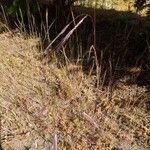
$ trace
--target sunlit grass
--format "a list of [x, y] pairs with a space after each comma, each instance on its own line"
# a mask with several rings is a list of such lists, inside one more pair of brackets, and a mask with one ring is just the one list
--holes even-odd
[[[74, 60], [73, 61], [64, 53], [68, 50], [64, 48], [64, 51], [57, 51], [58, 55], [52, 50], [50, 46], [46, 49], [49, 53], [43, 53], [44, 50], [41, 44], [41, 36], [36, 33], [32, 30], [27, 33], [22, 29], [14, 31], [10, 30], [7, 26], [3, 26], [5, 32], [0, 34], [0, 98], [1, 120], [1, 141], [3, 149], [6, 150], [13, 148], [14, 150], [18, 150], [22, 147], [28, 149], [35, 149], [40, 150], [45, 148], [49, 149], [68, 150], [83, 150], [92, 149], [109, 150], [122, 149], [149, 150], [149, 113], [147, 101], [150, 99], [145, 86], [139, 86], [135, 84], [129, 85], [127, 83], [127, 79], [136, 77], [136, 71], [132, 74], [134, 68], [130, 70], [131, 74], [124, 76], [116, 81], [115, 87], [105, 86], [101, 83], [104, 83], [103, 79], [100, 75], [100, 81], [97, 87], [97, 74], [95, 73], [87, 72], [93, 68], [89, 68], [87, 71], [83, 70], [82, 61]], [[87, 1], [87, 5], [84, 1], [83, 5], [100, 7], [99, 6], [98, 2]], [[111, 20], [117, 18], [118, 19], [116, 14], [112, 14], [111, 11], [108, 15]], [[80, 20], [72, 30], [78, 28], [76, 27], [84, 22]], [[64, 41], [71, 37], [71, 34], [68, 34]], [[135, 68], [138, 74], [141, 70], [139, 68]], [[47, 34], [49, 30], [45, 27], [45, 34]], [[64, 43], [61, 43], [62, 48]], [[21, 21], [21, 28], [23, 24]]]
[[[1, 78], [0, 87], [1, 126], [1, 138], [3, 148], [11, 147], [16, 144], [15, 141], [22, 141], [22, 145], [36, 149], [42, 149], [28, 143], [35, 143], [41, 136], [49, 145], [49, 149], [56, 144], [59, 150], [66, 149], [86, 149], [90, 147], [97, 149], [113, 149], [117, 147], [124, 149], [129, 147], [129, 149], [148, 149], [148, 133], [148, 114], [145, 107], [146, 95], [144, 95], [146, 88], [133, 85], [128, 87], [125, 83], [125, 79], [119, 82], [117, 88], [112, 94], [111, 101], [109, 98], [109, 92], [107, 88], [96, 88], [95, 85], [96, 80], [95, 76], [87, 76], [82, 70], [82, 66], [70, 63], [67, 65], [59, 64], [59, 60], [53, 57], [50, 64], [45, 64], [45, 61], [39, 60], [40, 56], [38, 48], [39, 42], [38, 38], [24, 37], [18, 31], [18, 34], [7, 33], [0, 34], [0, 80]], [[137, 106], [136, 101], [141, 101]], [[55, 141], [55, 144], [52, 142], [54, 137]]]
[[79, 5], [89, 7], [94, 7], [98, 8], [111, 9], [121, 10], [124, 11], [122, 10], [127, 11], [134, 10], [133, 3], [135, 2], [131, 0], [132, 1], [117, 0], [93, 0], [95, 1], [87, 0], [78, 0], [80, 1], [76, 1], [75, 4], [75, 5]]

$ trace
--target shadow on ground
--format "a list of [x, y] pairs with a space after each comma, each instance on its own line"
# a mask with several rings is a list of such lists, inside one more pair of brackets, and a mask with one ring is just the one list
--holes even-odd
[[[82, 26], [79, 30], [79, 39], [81, 39], [83, 53], [89, 55], [89, 50], [91, 55], [91, 61], [85, 62], [86, 69], [90, 68], [91, 63], [94, 56], [90, 50], [91, 44], [92, 46], [95, 37], [96, 43], [96, 49], [97, 55], [99, 62], [102, 67], [102, 72], [107, 71], [107, 80], [111, 76], [113, 76], [114, 83], [120, 78], [127, 74], [138, 73], [139, 75], [136, 81], [140, 86], [145, 85], [150, 85], [150, 45], [149, 47], [150, 41], [150, 19], [147, 17], [142, 17], [134, 13], [130, 12], [123, 11], [109, 10], [98, 9], [96, 12], [96, 34], [94, 38], [93, 34], [93, 30], [92, 21], [89, 19], [88, 21], [84, 22]], [[74, 15], [87, 14], [93, 17], [94, 11], [92, 8], [74, 7]]]

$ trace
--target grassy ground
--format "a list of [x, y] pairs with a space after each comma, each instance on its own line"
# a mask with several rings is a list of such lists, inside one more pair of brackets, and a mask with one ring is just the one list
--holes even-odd
[[1, 129], [1, 143], [4, 150], [12, 149], [15, 150], [21, 150], [28, 149], [32, 150], [36, 149], [43, 150], [52, 148], [61, 150], [76, 149], [87, 149], [114, 150], [118, 149], [127, 150], [131, 149], [138, 150], [148, 150], [150, 145], [149, 140], [149, 112], [146, 104], [148, 97], [146, 94], [146, 87], [139, 87], [136, 85], [126, 85], [126, 78], [130, 78], [126, 76], [118, 81], [116, 89], [110, 93], [108, 87], [95, 87], [96, 78], [94, 75], [89, 76], [83, 73], [82, 66], [68, 62], [67, 65], [60, 64], [56, 57], [52, 55], [52, 60], [50, 64], [45, 63], [46, 61], [40, 59], [39, 48], [39, 38], [30, 36], [26, 37], [19, 33], [20, 32], [13, 33], [9, 31], [0, 34], [0, 88]]
[[[83, 61], [71, 60], [72, 57], [68, 57], [65, 52], [56, 55], [53, 51], [44, 58], [42, 53], [41, 36], [33, 36], [34, 30], [29, 35], [24, 33], [20, 30], [10, 30], [1, 24], [0, 32], [0, 93], [1, 127], [1, 149], [6, 150], [59, 150], [148, 150], [150, 146], [150, 121], [149, 114], [150, 106], [149, 102], [150, 96], [149, 84], [150, 78], [149, 70], [143, 70], [143, 68], [135, 65], [130, 68], [126, 68], [126, 71], [115, 81], [115, 85], [109, 84], [104, 87], [105, 77], [110, 81], [115, 78], [110, 79], [100, 70], [101, 74], [92, 73], [92, 65], [83, 66]], [[140, 17], [128, 12], [118, 12], [114, 10], [101, 10], [97, 10], [97, 23], [96, 28], [98, 39], [97, 43], [105, 47], [97, 47], [98, 50], [120, 50], [118, 56], [124, 57], [122, 42], [126, 42], [131, 41], [132, 37], [136, 39], [135, 35], [139, 35], [139, 30], [142, 34], [144, 29], [149, 29], [149, 20]], [[139, 18], [142, 25], [138, 30], [135, 26], [130, 40], [128, 30], [123, 30], [117, 25], [128, 22], [134, 24]], [[93, 14], [93, 9], [90, 9], [77, 7], [79, 13]], [[107, 64], [104, 68], [100, 60], [99, 65], [99, 69], [106, 69]], [[88, 26], [85, 24], [86, 28], [82, 26], [80, 31], [88, 30]], [[137, 58], [134, 52], [130, 60]], [[106, 25], [110, 25], [109, 31], [114, 32], [104, 32], [108, 29]], [[143, 80], [147, 84], [137, 84]], [[129, 62], [128, 56], [125, 62]], [[83, 37], [88, 37], [85, 33]], [[79, 59], [84, 59], [82, 55]], [[85, 67], [90, 69], [85, 71]], [[99, 78], [99, 86], [96, 86], [98, 82]], [[149, 47], [145, 50], [149, 51]], [[116, 37], [116, 42], [113, 38]]]

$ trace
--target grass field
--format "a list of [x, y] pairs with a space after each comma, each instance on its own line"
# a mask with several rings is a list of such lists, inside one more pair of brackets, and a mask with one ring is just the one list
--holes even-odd
[[9, 146], [17, 150], [22, 148], [16, 146], [26, 146], [26, 147], [40, 150], [44, 147], [49, 146], [51, 147], [54, 136], [56, 133], [58, 139], [57, 143], [58, 149], [91, 149], [117, 149], [148, 149], [149, 145], [149, 113], [146, 107], [147, 95], [144, 93], [148, 90], [144, 87], [139, 87], [135, 85], [130, 86], [126, 85], [125, 79], [119, 81], [116, 89], [111, 93], [113, 98], [109, 99], [109, 92], [108, 88], [99, 87], [98, 90], [95, 86], [95, 76], [89, 76], [84, 74], [82, 70], [82, 66], [69, 63], [65, 67], [63, 64], [59, 64], [59, 60], [53, 58], [53, 63], [45, 65], [46, 64], [38, 59], [38, 38], [25, 38], [21, 35], [8, 32], [0, 35], [0, 43], [1, 47], [0, 54], [0, 76], [1, 80], [0, 84], [1, 112], [1, 137], [2, 147], [7, 150]]
[[[81, 62], [77, 60], [72, 60], [65, 55], [65, 51], [59, 55], [53, 51], [45, 57], [43, 57], [41, 41], [41, 37], [39, 36], [25, 33], [18, 30], [12, 30], [5, 26], [0, 34], [0, 99], [1, 121], [1, 146], [3, 150], [74, 150], [148, 150], [150, 146], [150, 140], [149, 142], [150, 133], [149, 102], [150, 96], [149, 85], [144, 85], [140, 86], [135, 82], [143, 71], [140, 67], [136, 66], [132, 68], [128, 68], [128, 74], [125, 74], [115, 82], [115, 87], [110, 87], [112, 85], [104, 86], [103, 82], [104, 78], [95, 73], [91, 73], [90, 70], [85, 71]], [[146, 71], [148, 77], [147, 81], [149, 82], [149, 73]], [[96, 87], [98, 80], [100, 80], [99, 85]], [[65, 58], [63, 62], [60, 58]], [[127, 83], [130, 80], [132, 84]], [[143, 75], [141, 79], [145, 79]]]

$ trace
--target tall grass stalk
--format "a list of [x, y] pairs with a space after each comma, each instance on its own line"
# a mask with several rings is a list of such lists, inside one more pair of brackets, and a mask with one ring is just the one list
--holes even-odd
[[6, 26], [9, 27], [9, 25], [6, 13], [5, 12], [4, 8], [1, 4], [1, 8], [3, 15]]

